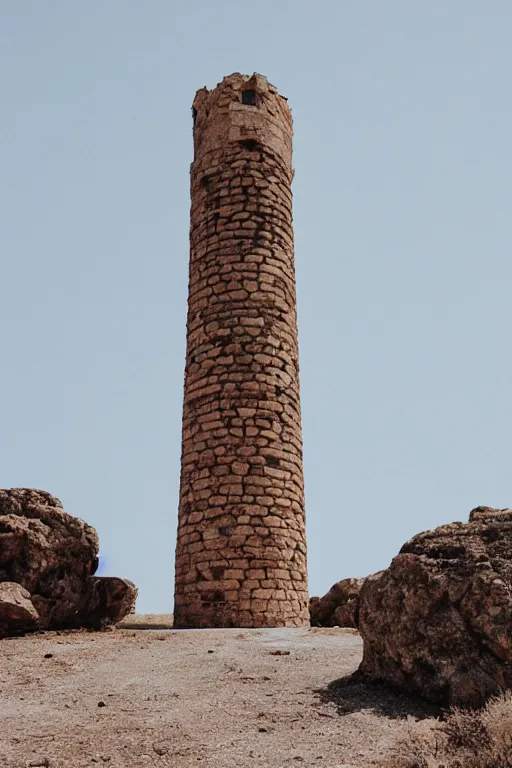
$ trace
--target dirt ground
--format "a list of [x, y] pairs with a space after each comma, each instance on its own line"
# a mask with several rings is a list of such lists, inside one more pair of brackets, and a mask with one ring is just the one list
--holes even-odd
[[[409, 699], [382, 689], [342, 681], [359, 666], [363, 642], [355, 630], [329, 629], [206, 630], [139, 629], [120, 628], [99, 633], [82, 632], [50, 633], [0, 640], [0, 768], [107, 766], [111, 768], [138, 768], [146, 765], [161, 768], [281, 768], [297, 766], [327, 768], [363, 768], [376, 764], [396, 738], [404, 734], [418, 718], [435, 715]], [[138, 626], [166, 626], [165, 621], [145, 618]]]

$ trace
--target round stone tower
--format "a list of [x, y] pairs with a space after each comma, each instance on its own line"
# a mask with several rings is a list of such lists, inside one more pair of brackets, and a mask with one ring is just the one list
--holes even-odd
[[177, 544], [174, 617], [176, 627], [259, 627], [304, 626], [309, 624], [307, 580], [301, 427], [292, 215], [292, 118], [287, 102], [262, 75], [232, 74], [211, 91], [198, 90], [193, 104], [194, 160], [191, 169], [190, 263], [180, 500]]

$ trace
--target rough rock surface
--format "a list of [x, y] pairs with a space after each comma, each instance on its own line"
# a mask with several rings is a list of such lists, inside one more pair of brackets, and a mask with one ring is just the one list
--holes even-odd
[[359, 595], [364, 579], [348, 578], [335, 583], [323, 597], [311, 597], [309, 605], [311, 626], [337, 627], [357, 627], [357, 621], [359, 601]]
[[[129, 582], [121, 587], [118, 579], [102, 579], [101, 588], [93, 577], [98, 565], [98, 537], [95, 529], [83, 521], [66, 513], [60, 501], [46, 492], [31, 489], [0, 490], [0, 582], [14, 582], [25, 589], [38, 616], [40, 628], [58, 628], [99, 625], [121, 619], [131, 607], [136, 595], [136, 588]], [[11, 629], [16, 631], [18, 623], [13, 621]], [[129, 591], [133, 599], [128, 598]]]
[[137, 590], [134, 584], [126, 579], [115, 577], [94, 577], [89, 580], [85, 599], [79, 612], [80, 626], [97, 628], [115, 623], [133, 612], [137, 595]]
[[388, 568], [366, 579], [360, 594], [358, 627], [364, 641], [364, 653], [359, 672], [364, 678], [385, 681], [422, 695], [432, 701], [465, 707], [476, 707], [501, 690], [512, 687], [512, 510], [495, 510], [486, 506], [472, 510], [469, 523], [453, 523], [418, 535], [405, 543]]
[[17, 628], [21, 632], [33, 629], [37, 629], [39, 617], [31, 601], [29, 592], [20, 585], [12, 582], [2, 582], [0, 585], [0, 638], [10, 634], [13, 628]]

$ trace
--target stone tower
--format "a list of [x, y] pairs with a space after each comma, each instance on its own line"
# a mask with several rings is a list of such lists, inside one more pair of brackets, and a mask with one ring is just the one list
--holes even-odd
[[190, 264], [180, 500], [176, 558], [175, 627], [254, 627], [303, 626], [309, 623], [307, 581], [301, 426], [292, 215], [292, 118], [287, 102], [263, 76], [232, 74], [210, 92], [205, 87], [197, 92], [193, 105], [194, 135], [194, 159], [191, 170]]

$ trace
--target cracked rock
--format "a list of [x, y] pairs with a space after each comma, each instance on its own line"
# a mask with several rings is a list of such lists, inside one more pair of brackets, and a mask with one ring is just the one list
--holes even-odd
[[487, 507], [478, 507], [471, 512], [469, 523], [458, 522], [418, 534], [405, 544], [387, 569], [367, 578], [360, 592], [358, 627], [364, 641], [364, 654], [359, 673], [363, 678], [388, 682], [438, 703], [464, 707], [478, 707], [492, 696], [512, 686], [512, 509], [497, 510]]
[[65, 512], [60, 501], [45, 491], [21, 488], [17, 489], [0, 490], [0, 595], [4, 595], [0, 615], [0, 622], [9, 634], [24, 623], [24, 629], [53, 629], [87, 627], [99, 627], [119, 621], [130, 612], [138, 592], [131, 582], [122, 579], [93, 577], [98, 565], [98, 536], [95, 529], [82, 520]]

